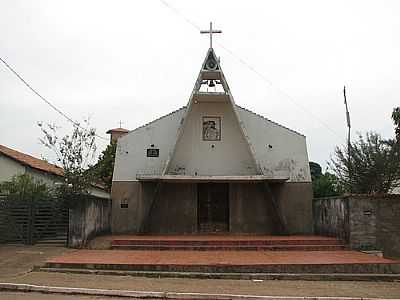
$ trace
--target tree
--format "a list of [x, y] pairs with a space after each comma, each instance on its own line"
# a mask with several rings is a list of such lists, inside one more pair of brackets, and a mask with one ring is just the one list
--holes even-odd
[[111, 190], [115, 159], [116, 149], [117, 145], [116, 141], [112, 141], [102, 153], [99, 157], [98, 163], [93, 168], [96, 175], [98, 179], [100, 184], [104, 185], [108, 192], [112, 191]]
[[42, 125], [42, 123], [38, 123], [44, 137], [39, 140], [43, 145], [53, 151], [57, 159], [55, 163], [64, 169], [64, 173], [65, 181], [59, 185], [57, 189], [67, 201], [71, 201], [82, 195], [89, 193], [89, 189], [95, 178], [95, 174], [90, 171], [91, 161], [94, 159], [96, 151], [95, 137], [96, 137], [95, 129], [91, 128], [88, 120], [84, 120], [83, 126], [79, 123], [74, 123], [72, 134], [60, 137], [57, 131], [59, 128], [53, 124]]
[[10, 181], [5, 181], [0, 184], [0, 192], [9, 194], [14, 195], [18, 197], [18, 199], [24, 200], [41, 199], [46, 198], [50, 196], [51, 192], [46, 184], [40, 181], [36, 180], [30, 175], [26, 174], [20, 175], [14, 175]]
[[341, 195], [343, 193], [343, 189], [338, 179], [335, 175], [328, 172], [322, 173], [322, 167], [317, 163], [313, 162], [309, 162], [311, 174], [312, 179], [313, 193], [314, 198], [326, 197], [335, 196]]
[[395, 133], [397, 141], [400, 142], [400, 107], [396, 107], [398, 108], [394, 108], [392, 114], [392, 119], [394, 123], [395, 127]]
[[340, 183], [338, 179], [335, 175], [328, 172], [326, 172], [320, 176], [313, 181], [313, 190], [314, 198], [325, 197], [329, 197], [341, 195], [344, 193], [344, 190]]
[[345, 187], [346, 191], [350, 191], [354, 193], [387, 193], [391, 191], [396, 187], [400, 185], [400, 145], [393, 139], [384, 140], [379, 134], [372, 132], [368, 132], [364, 138], [360, 133], [357, 140], [350, 143], [350, 150], [347, 146], [341, 147], [336, 147], [334, 156], [331, 160], [330, 165], [338, 178], [340, 183]]

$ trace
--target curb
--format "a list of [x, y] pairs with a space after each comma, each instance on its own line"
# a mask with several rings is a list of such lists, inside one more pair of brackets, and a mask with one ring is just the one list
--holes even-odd
[[[165, 292], [151, 292], [141, 291], [119, 290], [97, 289], [79, 288], [61, 287], [43, 286], [27, 284], [4, 283], [0, 283], [0, 292], [4, 291], [21, 292], [30, 292], [63, 294], [72, 295], [105, 296], [130, 298], [135, 299], [165, 299], [188, 300], [247, 300], [245, 299], [254, 300], [387, 300], [384, 298], [372, 298], [350, 297], [312, 297], [270, 296], [239, 295], [223, 294], [191, 293]], [[392, 300], [400, 300], [400, 299], [389, 299]]]

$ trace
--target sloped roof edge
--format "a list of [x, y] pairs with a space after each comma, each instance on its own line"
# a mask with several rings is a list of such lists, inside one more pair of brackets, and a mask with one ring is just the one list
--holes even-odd
[[151, 121], [140, 126], [134, 129], [129, 131], [129, 133], [131, 133], [135, 131], [145, 127], [154, 123], [160, 120], [176, 113], [184, 109], [186, 109], [186, 106], [183, 106], [169, 113]]
[[236, 104], [237, 107], [246, 111], [261, 118], [270, 122], [276, 125], [292, 132], [301, 136], [306, 137], [305, 135], [298, 132], [285, 126], [280, 124], [265, 117], [246, 108], [240, 106]]
[[[250, 110], [239, 105], [235, 104], [238, 108], [246, 111], [258, 117], [268, 121], [278, 126], [290, 131], [303, 137], [307, 137], [305, 135], [287, 127], [269, 119], [261, 115]], [[184, 109], [186, 109], [186, 106], [183, 106], [171, 112], [145, 124], [138, 127], [128, 132], [130, 133], [147, 126], [160, 120], [167, 117]]]
[[58, 176], [64, 176], [64, 172], [63, 169], [53, 164], [51, 164], [43, 160], [7, 147], [3, 145], [0, 145], [0, 153], [22, 164], [37, 170], [43, 171]]

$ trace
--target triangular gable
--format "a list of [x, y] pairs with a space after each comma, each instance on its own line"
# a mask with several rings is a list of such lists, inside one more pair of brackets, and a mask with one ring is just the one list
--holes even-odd
[[228, 85], [214, 50], [210, 48], [203, 63], [188, 103], [186, 111], [183, 117], [175, 140], [175, 144], [164, 167], [162, 175], [168, 174], [189, 175], [261, 175], [262, 171], [256, 159], [255, 153], [239, 115]]

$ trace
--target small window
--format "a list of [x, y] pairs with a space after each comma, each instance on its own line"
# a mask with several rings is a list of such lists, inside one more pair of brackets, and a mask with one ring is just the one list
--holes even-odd
[[127, 198], [123, 198], [121, 201], [120, 206], [122, 209], [127, 208], [128, 208], [128, 200]]

